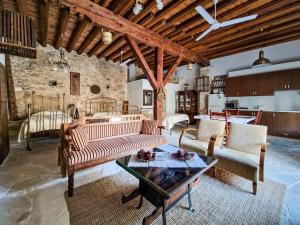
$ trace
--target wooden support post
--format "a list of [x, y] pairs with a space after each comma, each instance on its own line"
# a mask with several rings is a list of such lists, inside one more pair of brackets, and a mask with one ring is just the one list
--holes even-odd
[[163, 96], [163, 86], [164, 88], [163, 81], [163, 50], [160, 48], [156, 48], [155, 51], [155, 76], [157, 83], [157, 87], [154, 91], [154, 118], [156, 121], [157, 119], [160, 125], [162, 123], [163, 105], [163, 99], [159, 98], [159, 95]]
[[5, 68], [0, 62], [0, 165], [9, 153], [9, 144], [8, 125], [8, 111], [7, 104], [8, 106], [7, 100], [8, 102], [7, 93], [7, 84], [6, 77]]

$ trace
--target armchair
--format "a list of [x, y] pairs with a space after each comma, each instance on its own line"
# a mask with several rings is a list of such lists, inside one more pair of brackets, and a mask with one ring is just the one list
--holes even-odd
[[[255, 195], [257, 191], [258, 180], [264, 182], [264, 168], [265, 154], [267, 147], [266, 143], [267, 131], [267, 126], [254, 125], [236, 124], [232, 123], [230, 129], [229, 135], [228, 144], [226, 148], [218, 149], [211, 147], [209, 147], [208, 155], [219, 159], [218, 163], [214, 166], [217, 168], [240, 176], [253, 182], [253, 194]], [[213, 146], [214, 139], [212, 139], [210, 144]]]
[[[209, 148], [209, 144], [211, 141], [210, 148], [215, 148], [215, 146], [221, 146], [223, 141], [225, 128], [226, 124], [225, 121], [211, 120], [201, 120], [199, 124], [198, 128], [187, 128], [183, 130], [180, 136], [179, 141], [179, 146], [185, 150], [199, 153], [203, 155], [207, 155], [208, 149]], [[183, 139], [184, 135], [187, 131], [196, 131], [197, 133], [196, 138], [195, 140], [189, 139]], [[213, 141], [210, 140], [212, 139]]]

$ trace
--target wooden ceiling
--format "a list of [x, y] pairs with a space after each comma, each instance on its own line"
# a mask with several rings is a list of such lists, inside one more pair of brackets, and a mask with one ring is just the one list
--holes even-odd
[[[206, 59], [211, 59], [288, 41], [300, 39], [300, 0], [220, 0], [217, 9], [217, 18], [220, 22], [257, 13], [258, 19], [212, 32], [200, 41], [196, 43], [195, 38], [209, 27], [206, 21], [195, 11], [195, 7], [200, 4], [213, 15], [214, 11], [212, 0], [164, 0], [165, 6], [163, 10], [157, 11], [155, 0], [142, 0], [144, 8], [139, 15], [133, 15], [132, 10], [136, 0], [92, 0], [98, 4], [129, 20], [155, 32], [186, 48], [194, 51]], [[133, 52], [122, 34], [113, 32], [113, 43], [109, 45], [104, 45], [101, 40], [101, 29], [108, 30], [91, 21], [87, 17], [65, 7], [60, 3], [65, 0], [0, 0], [0, 7], [26, 14], [34, 18], [37, 24], [38, 40], [42, 45], [50, 44], [57, 48], [63, 47], [70, 51], [75, 50], [79, 54], [86, 53], [90, 56], [104, 57], [106, 60], [121, 61], [121, 52], [123, 50], [122, 61], [131, 60], [128, 64], [137, 63]], [[153, 66], [155, 52], [153, 48], [139, 42], [138, 44], [149, 65]], [[173, 64], [178, 58], [172, 55], [164, 54], [164, 66], [167, 67]], [[188, 63], [185, 59], [182, 63]]]

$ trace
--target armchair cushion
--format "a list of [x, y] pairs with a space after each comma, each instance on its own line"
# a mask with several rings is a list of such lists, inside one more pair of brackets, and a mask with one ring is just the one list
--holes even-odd
[[189, 139], [187, 138], [183, 138], [180, 144], [180, 148], [184, 149], [185, 151], [194, 152], [204, 155], [207, 155], [208, 147], [208, 143], [202, 141]]
[[238, 124], [232, 123], [230, 129], [230, 133], [228, 142], [227, 147], [233, 149], [247, 153], [252, 154], [259, 156], [261, 151], [261, 145], [266, 144], [267, 132], [267, 126], [253, 125]]
[[72, 137], [75, 149], [76, 150], [78, 151], [84, 149], [84, 148], [88, 143], [89, 141], [88, 136], [85, 130], [80, 126], [79, 126], [75, 129], [71, 130], [71, 137]]
[[158, 127], [158, 121], [154, 120], [143, 120], [142, 131], [141, 133], [143, 134], [152, 135], [160, 135], [160, 131]]
[[260, 158], [258, 156], [244, 152], [235, 150], [228, 148], [221, 148], [217, 150], [216, 149], [214, 156], [215, 158], [219, 159], [218, 164], [217, 162], [216, 167], [229, 172], [232, 173], [236, 174], [249, 180], [256, 181], [258, 181], [259, 163]]
[[210, 139], [212, 135], [218, 135], [219, 137], [216, 141], [216, 145], [221, 146], [222, 144], [223, 139], [222, 135], [224, 134], [226, 123], [225, 121], [211, 120], [201, 120], [199, 124], [199, 126], [197, 134], [197, 139], [200, 141], [209, 143]]

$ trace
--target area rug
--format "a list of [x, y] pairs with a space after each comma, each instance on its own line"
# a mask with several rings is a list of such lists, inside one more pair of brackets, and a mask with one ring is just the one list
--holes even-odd
[[[281, 212], [283, 204], [285, 190], [285, 186], [268, 180], [258, 185], [258, 192], [256, 196], [251, 194], [252, 188], [251, 182], [245, 180], [238, 177], [218, 172], [217, 179], [204, 175], [201, 178], [201, 183], [192, 190], [192, 201], [195, 212], [188, 211], [186, 208], [188, 204], [187, 198], [184, 198], [167, 213], [167, 223], [170, 225], [189, 225], [212, 224], [244, 224], [263, 225], [280, 224]], [[141, 209], [134, 208], [138, 205], [139, 198], [134, 199], [133, 201], [124, 205], [121, 204], [121, 195], [129, 193], [136, 188], [138, 184], [138, 180], [126, 172], [119, 173], [102, 179], [76, 188], [74, 197], [69, 198], [66, 194], [65, 196], [70, 216], [70, 221], [71, 225], [108, 225], [112, 224], [125, 225], [142, 225], [142, 218], [150, 214], [155, 209], [149, 202], [145, 201]], [[162, 224], [162, 220], [160, 216], [153, 224], [158, 225]]]

